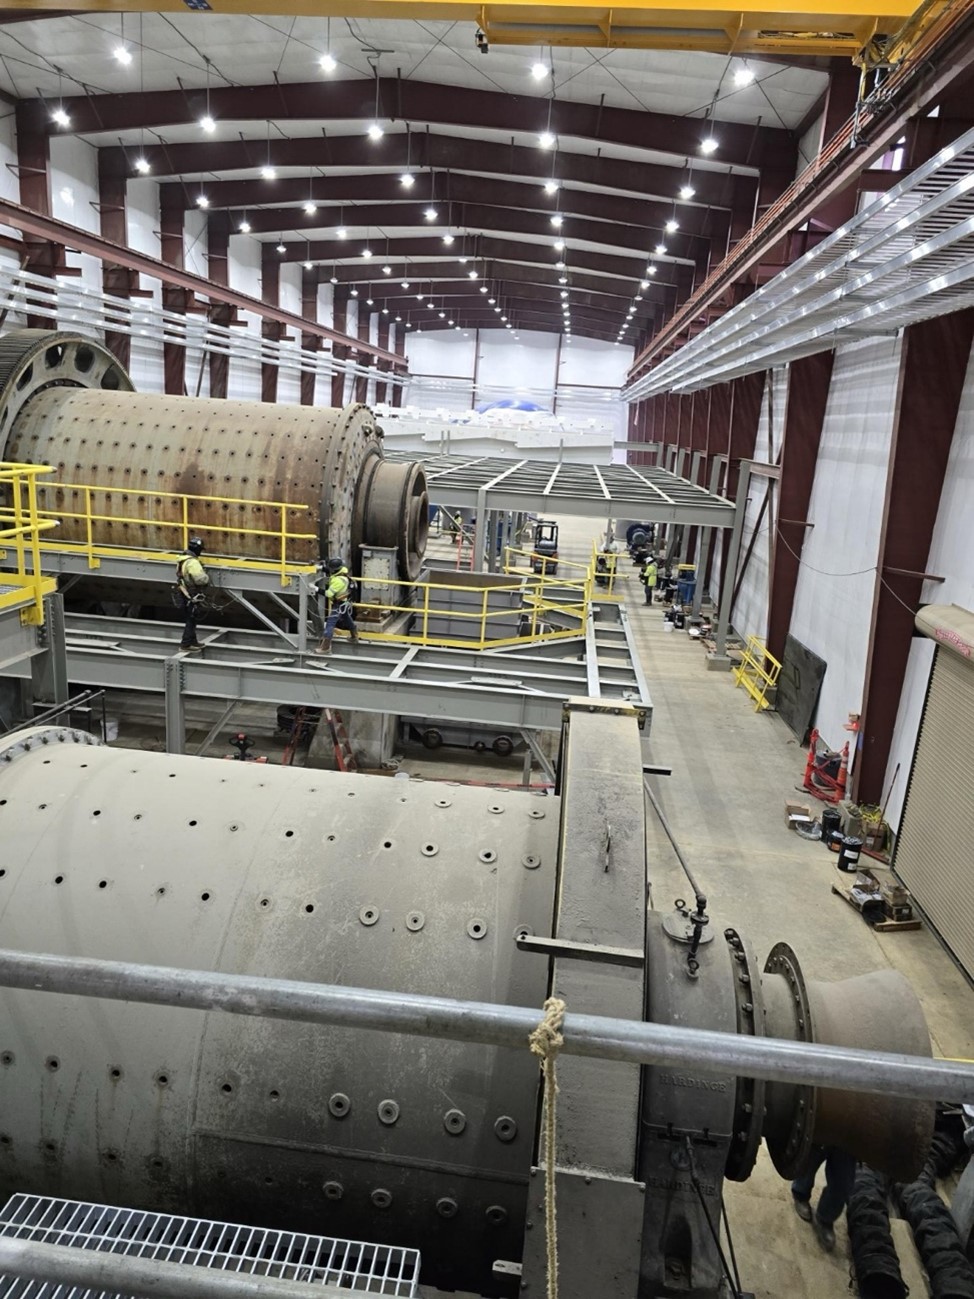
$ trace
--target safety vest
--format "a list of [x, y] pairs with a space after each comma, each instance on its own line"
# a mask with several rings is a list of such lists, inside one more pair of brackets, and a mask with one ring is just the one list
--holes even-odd
[[644, 568], [642, 576], [644, 582], [647, 587], [652, 588], [656, 585], [658, 573], [657, 564], [653, 561], [649, 561]]
[[350, 590], [350, 581], [347, 568], [342, 568], [330, 578], [324, 592], [325, 597], [331, 602], [343, 602], [347, 597]]
[[209, 584], [209, 577], [198, 557], [190, 553], [180, 558], [176, 566], [177, 586], [184, 595], [190, 597]]

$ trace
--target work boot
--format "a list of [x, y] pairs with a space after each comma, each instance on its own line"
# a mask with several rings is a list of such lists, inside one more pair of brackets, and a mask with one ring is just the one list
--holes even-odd
[[359, 643], [360, 639], [360, 636], [357, 630], [352, 630], [350, 633], [350, 639], [351, 643]]
[[180, 645], [180, 651], [186, 653], [202, 653], [203, 647], [197, 643], [189, 645]]
[[834, 1230], [831, 1224], [823, 1223], [816, 1214], [813, 1219], [813, 1225], [815, 1232], [820, 1244], [826, 1252], [833, 1252], [836, 1244], [836, 1239]]
[[812, 1222], [812, 1209], [809, 1201], [801, 1199], [793, 1194], [793, 1202], [795, 1210], [798, 1215], [804, 1222]]
[[331, 653], [332, 643], [332, 639], [330, 636], [322, 638], [315, 650], [314, 653], [326, 655]]

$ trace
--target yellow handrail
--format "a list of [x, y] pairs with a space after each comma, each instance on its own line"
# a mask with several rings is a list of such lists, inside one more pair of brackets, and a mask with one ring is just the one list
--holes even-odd
[[767, 697], [768, 692], [776, 686], [782, 665], [774, 656], [770, 655], [764, 642], [756, 636], [749, 636], [739, 664], [733, 671], [736, 685], [742, 685], [755, 702], [755, 712], [770, 708], [770, 701]]
[[16, 562], [14, 572], [1, 574], [0, 581], [10, 590], [0, 590], [0, 610], [20, 607], [22, 622], [33, 625], [42, 625], [44, 620], [44, 597], [56, 590], [56, 580], [42, 575], [40, 534], [58, 526], [57, 518], [42, 518], [37, 503], [37, 481], [40, 475], [53, 472], [52, 467], [0, 461], [0, 486], [9, 498], [9, 503], [0, 504], [0, 547], [5, 542], [12, 542]]
[[[514, 581], [480, 588], [454, 582], [411, 582], [399, 579], [382, 579], [379, 585], [400, 590], [389, 599], [355, 602], [360, 635], [369, 640], [419, 643], [425, 646], [471, 649], [484, 649], [523, 644], [527, 634], [533, 639], [549, 640], [576, 638], [582, 633], [590, 604], [587, 583], [566, 583], [536, 575]], [[461, 625], [470, 627], [470, 635], [447, 635], [431, 631], [431, 622], [438, 617], [459, 621]], [[401, 628], [390, 630], [370, 630], [367, 617], [370, 612], [382, 617], [403, 615]], [[539, 628], [543, 615], [558, 613], [577, 622], [577, 626]], [[545, 586], [571, 587], [570, 598], [555, 598], [545, 592]], [[508, 635], [497, 623], [517, 619], [519, 624], [517, 635]], [[472, 608], [456, 608], [450, 598], [455, 593], [463, 594], [471, 603]], [[491, 598], [498, 595], [516, 598], [498, 608], [489, 608]]]
[[[317, 533], [293, 531], [288, 528], [288, 512], [308, 514], [310, 506], [293, 502], [162, 491], [129, 486], [117, 487], [57, 480], [40, 484], [42, 490], [81, 493], [83, 505], [80, 509], [39, 510], [40, 518], [73, 521], [80, 539], [61, 537], [55, 542], [42, 543], [42, 549], [84, 553], [89, 569], [97, 569], [104, 558], [174, 560], [193, 534], [218, 540], [225, 536], [271, 539], [270, 557], [242, 556], [207, 548], [206, 562], [209, 567], [278, 571], [283, 588], [298, 574], [314, 572], [314, 562], [294, 560], [288, 552], [296, 543], [317, 542]], [[96, 525], [102, 523], [173, 533], [166, 546], [109, 545], [98, 541]], [[233, 506], [277, 513], [278, 521], [267, 528], [209, 522], [205, 511]], [[117, 513], [110, 511], [112, 497], [135, 498], [139, 504], [160, 504], [173, 518], [155, 517], [155, 511]], [[99, 495], [105, 498], [104, 512], [99, 512], [94, 506]]]

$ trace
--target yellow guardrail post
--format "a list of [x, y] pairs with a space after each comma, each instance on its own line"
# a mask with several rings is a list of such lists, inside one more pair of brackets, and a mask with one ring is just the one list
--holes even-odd
[[282, 504], [278, 506], [280, 518], [280, 571], [282, 588], [288, 586], [290, 581], [287, 571], [286, 551], [287, 547], [286, 518], [286, 506]]
[[480, 649], [486, 648], [486, 641], [487, 609], [489, 589], [485, 586], [482, 591], [482, 602], [480, 624]]
[[37, 474], [28, 474], [26, 483], [28, 500], [28, 516], [30, 525], [29, 540], [31, 560], [34, 616], [35, 624], [42, 625], [44, 616], [40, 561], [40, 532], [37, 505]]
[[181, 535], [182, 551], [188, 550], [189, 536], [189, 496], [183, 495], [181, 499]]
[[14, 533], [13, 531], [14, 548], [17, 559], [17, 571], [22, 577], [25, 573], [24, 552], [24, 527], [22, 497], [22, 482], [20, 476], [14, 475], [11, 480]]
[[423, 644], [426, 646], [428, 639], [429, 603], [431, 586], [427, 582], [424, 587], [423, 625], [422, 638]]

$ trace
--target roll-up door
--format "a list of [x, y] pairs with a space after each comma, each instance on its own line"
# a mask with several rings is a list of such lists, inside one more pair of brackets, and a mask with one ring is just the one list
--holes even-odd
[[922, 719], [893, 864], [896, 871], [968, 974], [974, 978], [974, 654], [974, 615], [955, 606], [926, 607], [917, 618], [919, 628], [938, 642]]

